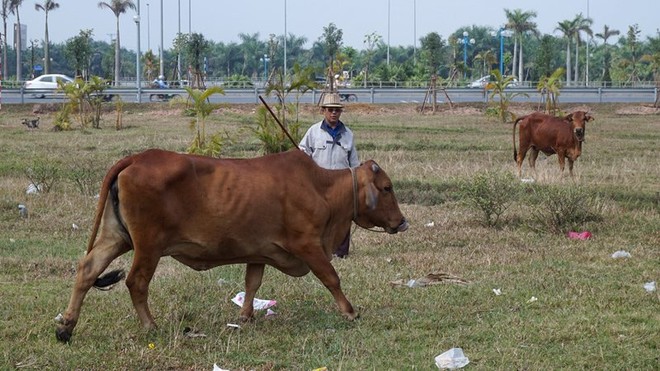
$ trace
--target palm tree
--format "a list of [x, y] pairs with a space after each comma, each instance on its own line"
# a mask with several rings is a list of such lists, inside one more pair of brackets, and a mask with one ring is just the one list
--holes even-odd
[[56, 2], [52, 0], [44, 0], [43, 5], [36, 3], [35, 6], [36, 11], [43, 10], [45, 13], [45, 28], [44, 51], [44, 73], [49, 74], [50, 67], [49, 44], [48, 19], [48, 13], [53, 10], [57, 9], [60, 5]]
[[603, 32], [601, 33], [596, 33], [595, 36], [603, 40], [604, 44], [603, 68], [602, 79], [603, 82], [611, 82], [610, 71], [611, 56], [609, 48], [607, 41], [610, 37], [615, 36], [620, 34], [620, 31], [615, 29], [610, 29], [608, 25], [604, 25]]
[[508, 9], [504, 9], [507, 20], [506, 28], [514, 31], [514, 59], [512, 72], [515, 74], [516, 70], [516, 58], [518, 58], [517, 64], [518, 70], [518, 79], [521, 83], [523, 80], [523, 43], [522, 43], [524, 35], [529, 32], [536, 34], [538, 34], [537, 26], [536, 23], [530, 20], [538, 15], [535, 11], [528, 11], [524, 12], [520, 9], [516, 9], [512, 11]]
[[121, 65], [120, 52], [120, 40], [119, 19], [120, 15], [124, 13], [129, 9], [135, 10], [136, 6], [132, 0], [113, 0], [109, 3], [105, 2], [99, 2], [98, 5], [100, 9], [106, 7], [111, 10], [114, 14], [116, 18], [116, 32], [115, 55], [115, 72], [114, 83], [117, 87], [119, 85]]
[[580, 12], [573, 21], [575, 31], [574, 35], [575, 41], [575, 60], [574, 81], [578, 82], [579, 78], [579, 45], [581, 41], [581, 32], [585, 32], [588, 36], [593, 36], [593, 33], [590, 27], [593, 23], [593, 20], [590, 18], [584, 18]]
[[485, 75], [490, 71], [492, 66], [497, 62], [497, 58], [492, 50], [484, 50], [476, 54], [474, 58], [474, 62], [481, 61], [482, 63], [482, 69], [481, 76]]
[[10, 8], [12, 13], [16, 15], [17, 19], [16, 41], [16, 81], [21, 81], [22, 76], [21, 51], [21, 25], [20, 21], [19, 8], [22, 4], [23, 0], [10, 0]]
[[563, 33], [563, 35], [567, 42], [566, 47], [566, 82], [567, 86], [571, 86], [571, 54], [570, 50], [571, 40], [574, 38], [575, 30], [574, 22], [570, 20], [565, 20], [561, 22], [558, 22], [558, 26], [555, 30]]
[[259, 75], [259, 58], [265, 54], [266, 50], [265, 43], [259, 40], [259, 32], [253, 34], [239, 33], [239, 38], [242, 43], [238, 46], [242, 49], [243, 57], [243, 66], [241, 72], [244, 76], [250, 68], [249, 74], [255, 77]]

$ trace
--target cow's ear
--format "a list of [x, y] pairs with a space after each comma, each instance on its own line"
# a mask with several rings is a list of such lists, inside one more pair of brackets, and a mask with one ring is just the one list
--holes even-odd
[[380, 171], [380, 167], [375, 163], [376, 162], [372, 163], [372, 171], [377, 174]]
[[573, 122], [573, 113], [571, 113], [567, 115], [564, 117], [564, 121], [565, 120], [569, 122]]
[[589, 122], [590, 121], [594, 120], [594, 117], [588, 114], [586, 114], [585, 117], [585, 121]]
[[370, 210], [374, 210], [375, 209], [378, 202], [378, 191], [374, 184], [370, 182], [367, 186], [366, 189], [366, 204]]

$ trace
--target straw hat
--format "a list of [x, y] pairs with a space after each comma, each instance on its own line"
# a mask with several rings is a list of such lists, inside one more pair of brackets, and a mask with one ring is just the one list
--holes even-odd
[[322, 98], [321, 105], [322, 108], [329, 108], [333, 107], [338, 108], [342, 108], [344, 107], [338, 94], [336, 93], [325, 93]]

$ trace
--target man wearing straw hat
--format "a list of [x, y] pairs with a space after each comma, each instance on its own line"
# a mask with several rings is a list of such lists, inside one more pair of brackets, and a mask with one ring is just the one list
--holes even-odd
[[[339, 95], [335, 93], [325, 93], [322, 98], [321, 106], [324, 119], [311, 126], [307, 131], [300, 143], [299, 147], [306, 153], [320, 166], [327, 169], [342, 169], [359, 166], [358, 154], [355, 146], [353, 133], [340, 119], [343, 108]], [[350, 229], [348, 234], [339, 247], [335, 250], [334, 255], [338, 257], [343, 258], [348, 255], [350, 242]]]

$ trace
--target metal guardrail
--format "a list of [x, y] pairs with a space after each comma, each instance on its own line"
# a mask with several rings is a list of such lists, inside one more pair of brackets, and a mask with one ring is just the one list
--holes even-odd
[[[659, 93], [658, 88], [565, 88], [560, 91], [559, 99], [560, 103], [652, 103], [656, 101]], [[343, 89], [339, 88], [339, 94], [351, 94], [353, 102], [372, 103], [376, 104], [387, 103], [409, 103], [422, 102], [427, 99], [428, 89], [416, 88], [350, 88]], [[211, 98], [213, 102], [236, 103], [259, 103], [259, 95], [265, 96], [265, 88], [246, 88], [242, 89], [226, 88], [224, 95], [215, 95]], [[491, 100], [490, 93], [482, 89], [466, 88], [450, 88], [445, 90], [453, 102], [487, 102]], [[2, 89], [2, 104], [23, 103], [34, 93], [48, 93], [48, 97], [59, 99], [65, 98], [62, 92], [56, 93], [52, 91], [34, 90], [19, 89]], [[542, 98], [540, 92], [533, 88], [517, 87], [507, 89], [506, 93], [519, 93], [513, 98], [513, 102], [539, 102]], [[124, 101], [131, 102], [138, 102], [138, 92], [136, 88], [109, 88], [104, 91], [103, 95], [116, 96], [121, 96]], [[140, 101], [145, 103], [150, 101], [149, 96], [155, 94], [176, 94], [186, 98], [187, 92], [183, 89], [163, 89], [143, 88], [140, 92]], [[322, 90], [311, 90], [301, 95], [299, 102], [304, 103], [316, 103], [321, 94]], [[438, 91], [437, 96], [440, 103], [445, 99], [444, 92]], [[13, 98], [11, 102], [6, 101], [8, 96]], [[293, 100], [294, 93], [288, 99]]]

